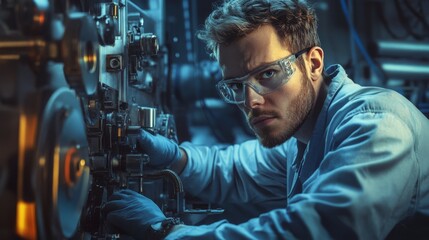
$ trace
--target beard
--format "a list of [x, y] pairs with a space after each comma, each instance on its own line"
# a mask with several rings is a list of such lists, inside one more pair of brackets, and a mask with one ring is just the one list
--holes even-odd
[[[292, 100], [288, 108], [283, 110], [286, 112], [284, 119], [281, 119], [282, 121], [280, 128], [272, 129], [262, 129], [259, 131], [251, 127], [255, 133], [258, 138], [260, 142], [264, 147], [271, 148], [282, 144], [293, 136], [299, 129], [303, 124], [307, 118], [311, 110], [316, 96], [315, 91], [311, 85], [310, 80], [305, 74], [301, 80], [302, 86], [300, 91], [296, 98]], [[270, 114], [274, 116], [279, 115], [275, 112], [254, 112], [253, 115]]]

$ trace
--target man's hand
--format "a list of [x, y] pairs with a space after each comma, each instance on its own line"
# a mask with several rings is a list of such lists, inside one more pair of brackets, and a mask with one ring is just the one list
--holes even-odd
[[113, 194], [109, 199], [105, 206], [104, 210], [107, 216], [107, 221], [115, 227], [136, 239], [140, 239], [145, 238], [146, 231], [154, 224], [160, 223], [166, 219], [166, 217], [156, 204], [151, 200], [146, 197], [131, 190], [123, 190]]
[[145, 130], [141, 130], [140, 137], [138, 143], [143, 152], [149, 155], [150, 159], [150, 165], [159, 168], [164, 168], [181, 159], [182, 155], [178, 145], [173, 141], [161, 135], [153, 135]]

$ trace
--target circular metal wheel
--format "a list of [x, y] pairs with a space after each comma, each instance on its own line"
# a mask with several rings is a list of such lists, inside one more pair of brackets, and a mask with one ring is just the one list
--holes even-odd
[[86, 127], [84, 122], [80, 105], [77, 97], [73, 91], [67, 88], [59, 88], [49, 98], [41, 116], [39, 130], [39, 134], [37, 140], [37, 149], [34, 187], [35, 191], [38, 235], [40, 239], [58, 239], [71, 238], [74, 234], [79, 223], [81, 212], [86, 200], [89, 186], [89, 169], [86, 165], [89, 155], [88, 144], [86, 134]]
[[99, 45], [96, 25], [92, 17], [82, 12], [74, 12], [67, 15], [66, 27], [62, 42], [61, 43], [61, 48], [64, 64], [64, 73], [71, 88], [75, 89], [77, 93], [81, 96], [93, 95], [97, 89], [99, 71], [98, 70], [98, 61]]

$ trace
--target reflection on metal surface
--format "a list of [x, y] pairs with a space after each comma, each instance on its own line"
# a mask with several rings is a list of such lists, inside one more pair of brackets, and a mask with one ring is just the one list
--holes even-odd
[[380, 61], [380, 65], [383, 70], [388, 77], [394, 79], [403, 79], [405, 78], [411, 80], [418, 80], [427, 81], [429, 78], [429, 63], [425, 62], [398, 61], [390, 60], [384, 60]]
[[33, 202], [27, 202], [23, 200], [18, 200], [17, 205], [17, 218], [16, 227], [17, 235], [22, 238], [25, 239], [36, 239], [37, 237], [37, 231], [36, 218], [36, 210], [35, 203]]
[[35, 147], [35, 141], [38, 121], [37, 116], [29, 114], [30, 115], [21, 115], [19, 120], [19, 135], [18, 170], [18, 177], [16, 215], [16, 232], [19, 237], [30, 239], [35, 239], [37, 236], [36, 225], [36, 219], [35, 202], [30, 200], [25, 194], [28, 187], [24, 186], [29, 182], [24, 178], [28, 178], [26, 168], [26, 161], [30, 161], [32, 157], [31, 154], [34, 153]]
[[144, 107], [140, 107], [139, 110], [139, 124], [142, 128], [151, 129], [155, 128], [156, 118], [156, 108]]
[[91, 17], [83, 13], [70, 13], [66, 23], [64, 36], [61, 49], [64, 62], [64, 72], [68, 82], [72, 88], [76, 89], [77, 93], [83, 95], [93, 95], [96, 91], [98, 80], [98, 40], [95, 23]]

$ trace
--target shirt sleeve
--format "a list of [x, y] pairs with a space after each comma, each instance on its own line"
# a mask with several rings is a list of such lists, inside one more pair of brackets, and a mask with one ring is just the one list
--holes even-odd
[[344, 120], [334, 131], [332, 145], [328, 147], [319, 167], [303, 184], [303, 192], [291, 198], [286, 208], [273, 210], [239, 225], [234, 225], [224, 221], [199, 227], [185, 227], [170, 234], [167, 239], [318, 239], [384, 239], [397, 222], [411, 214], [414, 210], [414, 206], [418, 169], [414, 148], [415, 144], [411, 129], [399, 119], [391, 114], [387, 113], [361, 113]]
[[185, 150], [188, 156], [188, 163], [184, 170], [180, 176], [187, 192], [204, 200], [209, 202], [216, 203], [258, 202], [280, 198], [284, 199], [286, 190], [286, 147], [282, 145], [278, 147], [270, 149], [262, 147], [256, 139], [224, 148], [214, 146], [214, 147], [197, 146], [187, 143], [181, 144], [181, 148]]

